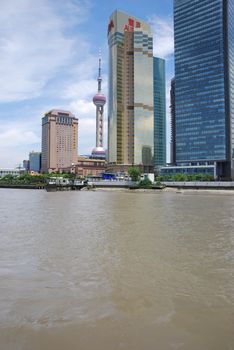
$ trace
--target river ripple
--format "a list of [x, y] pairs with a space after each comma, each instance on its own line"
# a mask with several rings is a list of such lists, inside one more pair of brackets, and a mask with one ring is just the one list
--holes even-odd
[[10, 190], [0, 189], [0, 350], [74, 350], [113, 350], [117, 349], [140, 350], [168, 350], [172, 349], [207, 350], [234, 350], [234, 195], [214, 194], [182, 194], [169, 192], [141, 193], [118, 191], [90, 191], [48, 193], [42, 190]]

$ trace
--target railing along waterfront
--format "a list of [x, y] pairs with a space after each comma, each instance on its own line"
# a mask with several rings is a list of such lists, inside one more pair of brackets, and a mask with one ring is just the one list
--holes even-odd
[[167, 187], [186, 188], [192, 188], [199, 189], [197, 188], [216, 189], [234, 189], [234, 181], [216, 181], [208, 182], [204, 181], [188, 182], [182, 181], [178, 182], [170, 181], [164, 181], [161, 183]]

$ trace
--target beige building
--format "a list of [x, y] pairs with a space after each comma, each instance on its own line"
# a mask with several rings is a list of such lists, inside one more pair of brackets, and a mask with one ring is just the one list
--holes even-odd
[[100, 175], [106, 171], [106, 161], [103, 159], [90, 159], [86, 157], [80, 156], [79, 155], [77, 161], [72, 167], [60, 169], [60, 171], [69, 172], [76, 174], [79, 177], [93, 176], [97, 176]]
[[42, 172], [49, 172], [58, 171], [58, 169], [69, 167], [73, 164], [77, 164], [78, 140], [78, 120], [71, 112], [67, 111], [53, 109], [47, 113], [45, 115], [42, 119], [42, 162], [41, 167]]

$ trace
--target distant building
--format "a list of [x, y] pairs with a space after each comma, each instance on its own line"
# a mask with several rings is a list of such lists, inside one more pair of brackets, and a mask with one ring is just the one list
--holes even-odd
[[0, 168], [0, 178], [5, 176], [8, 175], [16, 176], [20, 176], [20, 175], [25, 173], [25, 169], [23, 168], [12, 169], [8, 168]]
[[154, 150], [154, 94], [153, 71], [153, 39], [150, 26], [145, 22], [128, 14], [119, 11], [115, 11], [110, 18], [108, 29], [109, 59], [109, 82], [108, 125], [108, 161], [110, 166], [118, 168], [127, 168], [133, 165], [141, 165], [148, 168], [153, 168]]
[[155, 171], [159, 167], [166, 165], [166, 97], [165, 74], [165, 60], [160, 58], [154, 57], [154, 117], [154, 161]]
[[78, 164], [76, 164], [75, 168], [76, 170], [75, 171], [78, 176], [84, 177], [89, 175], [94, 176], [96, 176], [102, 174], [106, 169], [106, 164], [105, 160], [97, 159], [87, 159], [79, 157], [78, 160]]
[[29, 169], [31, 172], [35, 172], [39, 173], [41, 170], [41, 152], [35, 152], [33, 151], [29, 153]]
[[57, 171], [62, 168], [70, 167], [77, 162], [78, 134], [78, 120], [72, 113], [68, 111], [58, 110], [54, 109], [45, 114], [45, 115], [42, 119], [42, 163], [41, 168], [42, 172], [50, 172]]
[[[115, 165], [111, 164], [107, 164], [106, 171], [108, 173], [123, 174], [127, 174], [130, 167], [129, 165], [120, 165], [122, 164]], [[138, 170], [142, 173], [144, 173], [146, 169], [147, 171], [148, 169], [150, 170], [154, 168], [152, 166], [148, 167], [141, 165], [134, 165], [135, 168], [140, 169]]]
[[215, 166], [216, 177], [228, 179], [234, 176], [234, 4], [233, 0], [174, 0], [174, 22], [175, 44], [175, 102], [176, 136], [176, 164], [180, 166]]
[[101, 159], [92, 159], [80, 156], [78, 156], [77, 162], [71, 167], [60, 169], [60, 171], [69, 172], [73, 173], [80, 177], [95, 176], [99, 175], [105, 172], [106, 170], [106, 161]]
[[29, 171], [29, 167], [30, 163], [29, 165], [29, 160], [23, 160], [23, 168], [27, 171]]

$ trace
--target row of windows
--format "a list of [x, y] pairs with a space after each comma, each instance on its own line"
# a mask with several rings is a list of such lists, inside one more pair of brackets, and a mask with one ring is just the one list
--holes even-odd
[[[188, 151], [184, 151], [184, 148], [176, 147], [176, 152], [178, 161], [179, 160], [192, 159], [192, 156], [196, 155], [197, 159], [210, 159], [211, 157], [211, 155], [217, 155], [225, 157], [226, 153], [225, 150], [220, 149], [212, 149], [203, 147], [203, 149], [202, 151], [200, 147], [191, 147]], [[201, 157], [203, 156], [204, 158]], [[179, 155], [178, 153], [179, 151]]]
[[[177, 34], [181, 35], [183, 29], [187, 28], [186, 29], [188, 33], [192, 33], [195, 31], [194, 30], [203, 32], [204, 28], [206, 27], [209, 29], [213, 27], [214, 27], [214, 23], [216, 23], [216, 27], [217, 29], [217, 25], [221, 26], [221, 11], [217, 10], [211, 12], [210, 16], [206, 14], [202, 16], [202, 14], [199, 14], [199, 17], [194, 16], [194, 15], [191, 11], [189, 16], [185, 17], [181, 16], [176, 16], [175, 14], [175, 20], [177, 24], [176, 29], [176, 34]], [[207, 27], [206, 25], [207, 22]]]
[[179, 17], [187, 18], [191, 12], [193, 14], [197, 13], [198, 17], [204, 13], [206, 13], [220, 7], [220, 0], [213, 0], [212, 4], [210, 0], [203, 0], [202, 3], [202, 7], [201, 5], [201, 1], [199, 0], [193, 0], [191, 3], [191, 0], [174, 0], [175, 5], [174, 9], [174, 14], [175, 16], [179, 15]]

